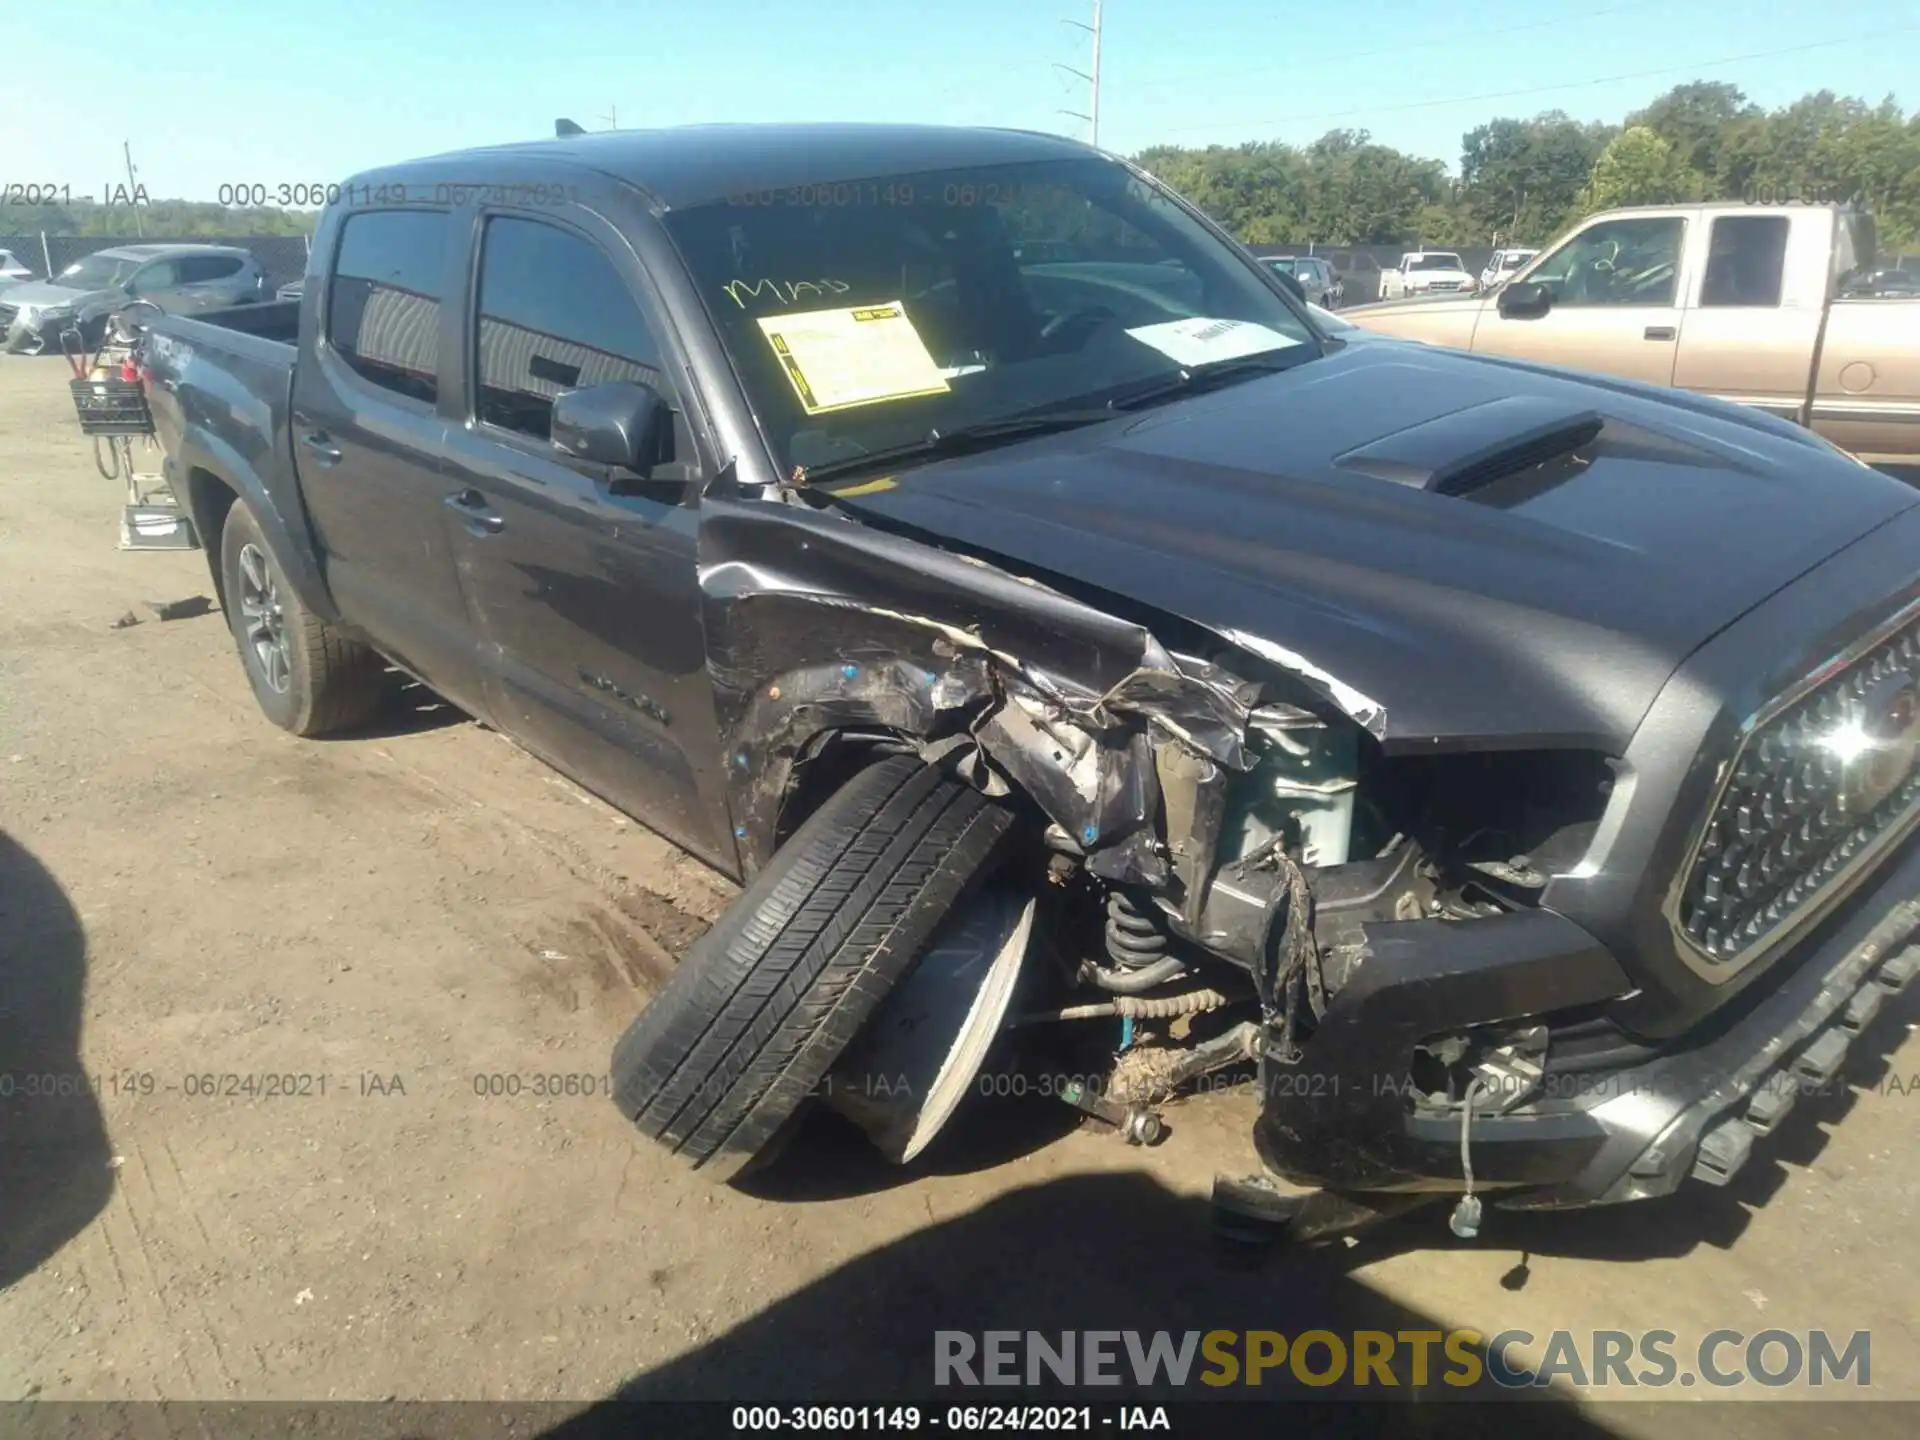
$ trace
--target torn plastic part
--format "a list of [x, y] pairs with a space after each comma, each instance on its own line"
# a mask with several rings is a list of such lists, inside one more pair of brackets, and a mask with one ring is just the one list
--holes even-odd
[[1387, 727], [1387, 714], [1385, 706], [1346, 684], [1300, 655], [1263, 637], [1239, 630], [1226, 630], [1221, 633], [1229, 642], [1296, 675], [1315, 692], [1332, 703], [1376, 740], [1384, 739]]
[[990, 762], [1000, 767], [1088, 856], [1088, 870], [1110, 880], [1159, 886], [1169, 877], [1166, 860], [1150, 827], [1158, 808], [1159, 794], [1149, 737], [1138, 730], [1098, 737], [1059, 715], [1049, 715], [1036, 698], [1013, 692], [975, 726], [974, 732]]
[[1267, 743], [1247, 782], [1237, 787], [1218, 842], [1221, 857], [1231, 863], [1257, 851], [1290, 829], [1297, 829], [1303, 863], [1312, 866], [1335, 866], [1347, 863], [1357, 787], [1357, 731], [1341, 722], [1329, 723], [1310, 713], [1284, 704], [1255, 710], [1249, 722]]

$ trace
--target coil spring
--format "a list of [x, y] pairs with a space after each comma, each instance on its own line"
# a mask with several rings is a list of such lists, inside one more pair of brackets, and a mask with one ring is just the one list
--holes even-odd
[[1108, 892], [1104, 942], [1113, 963], [1125, 969], [1138, 969], [1160, 960], [1167, 953], [1168, 939], [1157, 916], [1125, 892], [1115, 889]]

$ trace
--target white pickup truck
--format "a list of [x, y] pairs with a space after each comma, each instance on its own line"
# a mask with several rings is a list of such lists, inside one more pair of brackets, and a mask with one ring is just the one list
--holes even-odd
[[1379, 298], [1383, 300], [1439, 294], [1474, 293], [1478, 283], [1465, 268], [1458, 254], [1444, 251], [1422, 251], [1403, 254], [1396, 269], [1382, 271]]
[[1512, 278], [1540, 253], [1536, 248], [1506, 248], [1495, 251], [1480, 276], [1481, 289], [1488, 290]]

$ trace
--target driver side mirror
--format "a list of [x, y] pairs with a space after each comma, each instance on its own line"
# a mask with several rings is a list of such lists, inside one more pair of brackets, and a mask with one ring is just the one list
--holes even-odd
[[637, 381], [612, 381], [563, 392], [551, 404], [550, 443], [562, 456], [575, 460], [617, 467], [646, 476], [671, 448], [672, 412], [663, 396], [651, 386]]
[[1502, 317], [1512, 319], [1535, 319], [1546, 315], [1552, 307], [1552, 292], [1544, 283], [1530, 281], [1523, 283], [1507, 283], [1499, 289], [1496, 302], [1498, 311]]

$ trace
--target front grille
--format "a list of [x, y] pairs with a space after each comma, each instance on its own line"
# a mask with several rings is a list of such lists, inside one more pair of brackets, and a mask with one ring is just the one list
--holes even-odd
[[1920, 693], [1920, 607], [1910, 606], [1892, 623], [1825, 664], [1749, 721], [1676, 890], [1669, 914], [1685, 943], [1711, 966], [1734, 968], [1824, 911], [1874, 859], [1911, 830], [1920, 808]]

